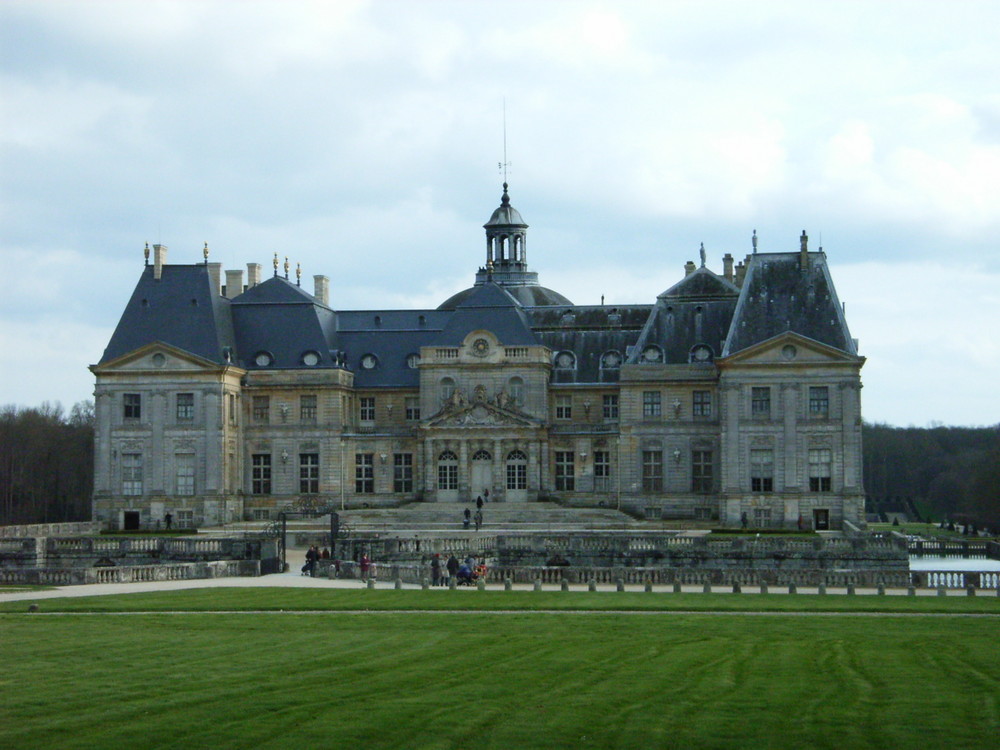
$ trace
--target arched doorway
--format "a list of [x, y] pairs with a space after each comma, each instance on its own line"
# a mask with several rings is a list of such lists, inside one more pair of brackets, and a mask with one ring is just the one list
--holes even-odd
[[438, 458], [438, 465], [437, 500], [444, 502], [458, 502], [458, 457], [453, 451], [443, 451]]
[[487, 450], [478, 450], [473, 454], [472, 459], [470, 477], [470, 495], [473, 497], [484, 495], [484, 491], [491, 488], [492, 480], [492, 455]]
[[511, 502], [525, 502], [527, 498], [527, 456], [522, 450], [513, 450], [506, 457], [506, 501]]

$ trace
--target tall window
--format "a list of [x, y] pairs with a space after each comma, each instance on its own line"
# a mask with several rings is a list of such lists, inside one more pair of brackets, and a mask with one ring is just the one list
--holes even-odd
[[141, 417], [141, 395], [136, 393], [127, 393], [123, 395], [123, 417], [127, 420], [139, 420]]
[[272, 488], [272, 458], [270, 454], [252, 454], [252, 464], [251, 485], [252, 493], [256, 495], [266, 495], [271, 494]]
[[662, 492], [663, 486], [663, 459], [662, 450], [656, 449], [642, 451], [642, 486], [644, 492]]
[[128, 496], [138, 496], [143, 494], [143, 478], [142, 453], [122, 453], [122, 494]]
[[831, 492], [832, 458], [832, 451], [828, 449], [809, 449], [809, 476], [810, 492]]
[[508, 383], [509, 394], [514, 404], [518, 406], [522, 406], [524, 402], [524, 382], [522, 378], [518, 377], [512, 377]]
[[396, 453], [394, 456], [394, 478], [393, 491], [397, 493], [408, 493], [413, 491], [413, 457], [411, 453]]
[[319, 492], [319, 453], [303, 453], [299, 455], [300, 493], [305, 494], [315, 494]]
[[555, 415], [556, 419], [572, 419], [572, 395], [555, 395]]
[[195, 456], [192, 454], [178, 454], [175, 456], [176, 478], [176, 495], [189, 496], [195, 494]]
[[810, 416], [817, 418], [826, 418], [829, 414], [829, 389], [825, 386], [809, 386], [809, 410]]
[[270, 401], [269, 396], [253, 396], [252, 405], [252, 417], [254, 422], [261, 423], [269, 423], [269, 405]]
[[699, 390], [693, 392], [692, 413], [695, 418], [707, 418], [712, 416], [711, 392]]
[[713, 485], [713, 455], [711, 450], [692, 450], [692, 491], [700, 493], [711, 493]]
[[355, 494], [374, 494], [374, 453], [357, 453], [355, 459]]
[[300, 398], [300, 421], [304, 423], [315, 423], [317, 418], [317, 395], [302, 395]]
[[595, 491], [610, 491], [611, 468], [610, 461], [610, 452], [606, 451], [594, 451], [594, 463]]
[[645, 391], [643, 394], [643, 417], [645, 418], [661, 416], [661, 391]]
[[603, 397], [603, 417], [607, 420], [617, 420], [619, 417], [619, 398], [618, 394], [605, 394]]
[[508, 490], [523, 490], [527, 488], [526, 470], [527, 466], [527, 456], [520, 450], [511, 451], [507, 456], [506, 469], [506, 486]]
[[771, 391], [770, 387], [751, 387], [751, 413], [753, 417], [765, 418], [769, 417], [771, 412]]
[[229, 422], [232, 426], [238, 424], [237, 404], [236, 395], [232, 393], [228, 393]]
[[438, 464], [438, 490], [458, 490], [458, 460], [456, 454], [450, 451], [444, 451], [439, 455]]
[[421, 417], [419, 397], [405, 397], [405, 417], [407, 421], [419, 421]]
[[178, 393], [176, 396], [176, 417], [177, 421], [191, 421], [194, 417], [194, 393]]
[[574, 491], [575, 487], [575, 474], [574, 453], [571, 451], [555, 451], [555, 489], [558, 491]]
[[751, 492], [773, 492], [773, 449], [752, 449], [750, 452]]
[[454, 394], [456, 386], [455, 381], [449, 377], [444, 377], [439, 383], [439, 396], [442, 404], [446, 403]]
[[371, 422], [375, 421], [375, 397], [359, 397], [359, 417], [361, 422]]

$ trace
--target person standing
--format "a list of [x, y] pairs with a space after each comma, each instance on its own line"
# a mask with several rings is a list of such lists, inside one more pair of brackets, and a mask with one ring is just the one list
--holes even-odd
[[479, 531], [482, 525], [483, 521], [483, 514], [481, 508], [476, 511], [474, 516], [475, 528], [476, 531]]
[[431, 564], [432, 586], [436, 587], [440, 585], [441, 571], [440, 559], [438, 554], [434, 554], [431, 560]]
[[476, 504], [477, 510], [481, 510], [483, 506], [484, 502], [483, 497], [481, 496], [477, 496]]
[[361, 558], [359, 564], [361, 576], [361, 580], [367, 580], [369, 570], [371, 566], [371, 560], [367, 554], [368, 553], [364, 553]]
[[464, 509], [463, 529], [468, 529], [470, 524], [471, 516], [471, 512], [468, 507]]
[[312, 544], [309, 548], [306, 554], [306, 562], [302, 569], [303, 574], [306, 574], [313, 578], [316, 563], [319, 558], [319, 553], [316, 546]]
[[448, 584], [450, 585], [457, 575], [460, 565], [460, 564], [456, 557], [452, 553], [447, 561], [446, 566], [448, 573]]

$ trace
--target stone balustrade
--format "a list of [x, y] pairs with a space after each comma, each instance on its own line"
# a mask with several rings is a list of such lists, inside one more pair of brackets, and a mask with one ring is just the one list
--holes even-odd
[[219, 560], [205, 562], [107, 567], [75, 568], [18, 568], [0, 569], [0, 584], [9, 585], [21, 584], [40, 585], [72, 585], [143, 582], [233, 577], [254, 577], [260, 575], [260, 560]]
[[104, 522], [61, 522], [57, 523], [33, 524], [0, 526], [0, 538], [40, 537], [86, 535], [98, 535], [105, 526]]

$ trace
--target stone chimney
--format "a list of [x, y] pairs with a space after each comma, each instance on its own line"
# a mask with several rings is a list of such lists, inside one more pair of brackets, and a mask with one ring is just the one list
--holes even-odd
[[723, 275], [726, 280], [732, 283], [734, 279], [734, 274], [733, 270], [734, 266], [734, 258], [730, 253], [726, 253], [723, 257]]
[[742, 261], [737, 264], [735, 271], [735, 277], [734, 282], [738, 287], [742, 287], [744, 282], [749, 261], [748, 259], [746, 262]]
[[262, 266], [258, 263], [247, 263], [247, 287], [251, 288], [257, 285], [261, 282]]
[[691, 274], [695, 272], [696, 266], [694, 262], [689, 260], [685, 265], [684, 268], [686, 276]]
[[225, 295], [228, 299], [232, 299], [242, 293], [243, 289], [243, 270], [228, 270], [225, 272], [226, 278], [226, 284]]
[[153, 244], [154, 270], [154, 279], [159, 280], [162, 275], [162, 267], [166, 264], [167, 250], [166, 246], [158, 244]]
[[206, 263], [211, 281], [211, 288], [214, 294], [220, 297], [222, 292], [221, 286], [222, 287], [221, 279], [222, 275], [222, 263], [214, 262], [216, 263]]
[[314, 275], [314, 296], [324, 305], [329, 306], [329, 279], [324, 275]]
[[804, 271], [808, 269], [808, 237], [805, 230], [803, 230], [800, 239], [800, 255], [799, 253], [800, 270]]

